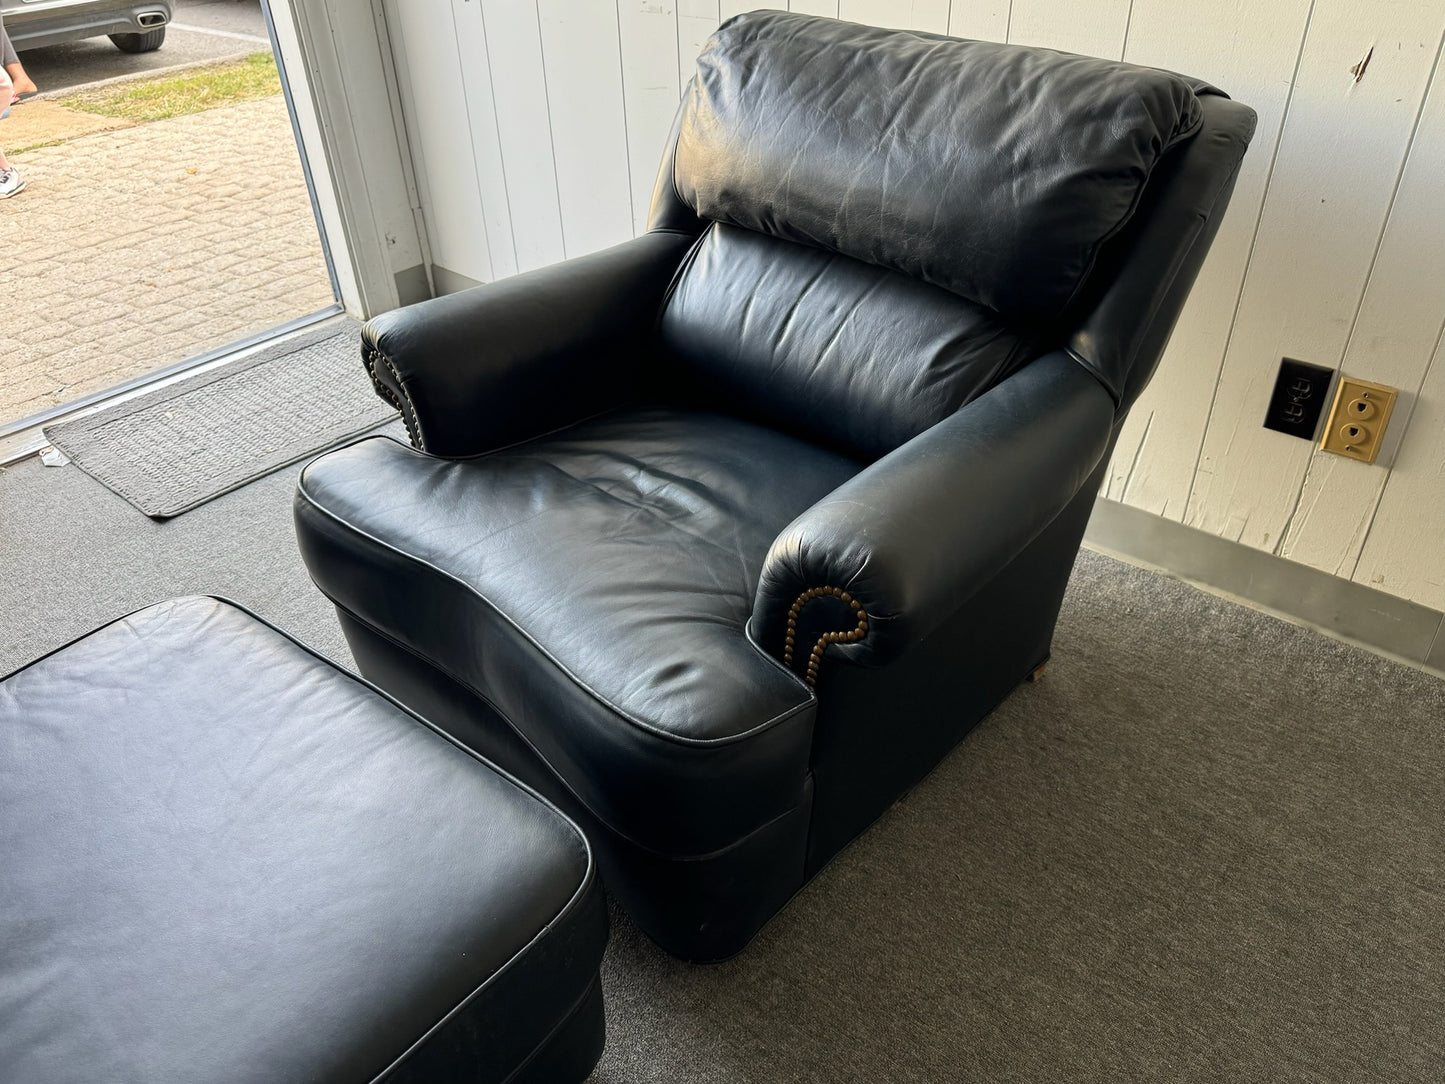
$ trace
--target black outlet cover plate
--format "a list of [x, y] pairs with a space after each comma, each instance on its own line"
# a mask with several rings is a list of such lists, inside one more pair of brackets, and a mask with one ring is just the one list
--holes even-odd
[[1315, 437], [1321, 416], [1329, 401], [1329, 396], [1334, 370], [1289, 358], [1283, 358], [1276, 383], [1263, 424], [1265, 428], [1312, 441]]

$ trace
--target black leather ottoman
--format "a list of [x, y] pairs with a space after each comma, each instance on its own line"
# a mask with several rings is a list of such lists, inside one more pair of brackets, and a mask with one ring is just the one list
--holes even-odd
[[366, 685], [233, 605], [210, 598], [186, 598], [143, 609], [40, 660], [0, 681], [0, 1077], [17, 1081], [578, 1081], [587, 1075], [603, 1048], [603, 1019], [598, 973], [608, 922], [588, 846], [575, 826], [542, 800]]

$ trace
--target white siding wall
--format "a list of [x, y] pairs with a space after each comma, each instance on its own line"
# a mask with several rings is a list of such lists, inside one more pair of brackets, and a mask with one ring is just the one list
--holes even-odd
[[[791, 9], [887, 25], [1062, 48], [1183, 71], [1213, 81], [1259, 111], [1259, 129], [1218, 239], [1154, 382], [1134, 410], [1116, 453], [1104, 493], [1116, 500], [1445, 611], [1445, 75], [1440, 66], [1445, 0], [1228, 0], [1192, 5], [1162, 0], [792, 0]], [[606, 246], [631, 236], [644, 224], [656, 163], [694, 55], [719, 21], [753, 5], [725, 0], [387, 0], [387, 14], [406, 83], [402, 88], [435, 262], [470, 279], [487, 280]], [[1402, 394], [1381, 463], [1367, 465], [1315, 452], [1304, 442], [1260, 428], [1280, 356], [1292, 356], [1397, 386]], [[1352, 70], [1370, 55], [1361, 78]]]

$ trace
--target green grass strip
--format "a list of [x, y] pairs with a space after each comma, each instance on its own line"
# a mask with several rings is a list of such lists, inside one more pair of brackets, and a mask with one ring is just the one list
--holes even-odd
[[63, 106], [90, 113], [141, 122], [158, 120], [200, 112], [217, 107], [280, 93], [281, 87], [273, 57], [267, 52], [259, 52], [239, 60], [141, 81], [122, 83], [75, 95], [60, 101]]

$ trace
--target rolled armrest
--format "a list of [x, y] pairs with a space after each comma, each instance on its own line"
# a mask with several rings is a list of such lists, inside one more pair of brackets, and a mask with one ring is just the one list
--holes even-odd
[[462, 458], [514, 443], [609, 408], [627, 397], [633, 386], [632, 377], [651, 340], [658, 309], [671, 278], [694, 238], [676, 232], [656, 231], [600, 252], [376, 316], [362, 328], [363, 358], [377, 392], [401, 411], [414, 446], [441, 457]]
[[762, 648], [812, 680], [824, 653], [863, 665], [882, 665], [928, 634], [992, 578], [1062, 511], [1097, 465], [1108, 444], [1114, 419], [1114, 401], [1098, 380], [1067, 355], [1057, 351], [1033, 363], [905, 445], [877, 461], [798, 517], [774, 542], [762, 568], [750, 632]]

